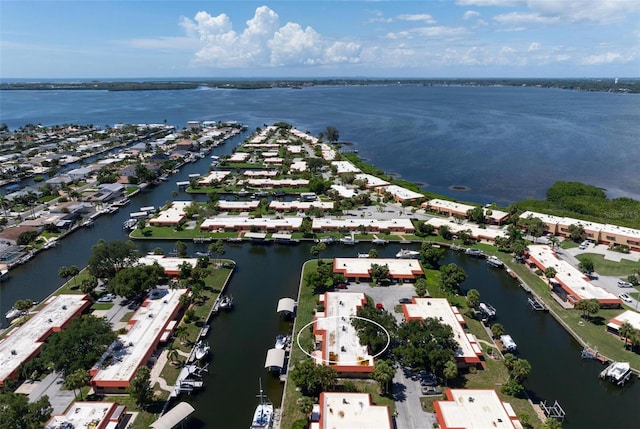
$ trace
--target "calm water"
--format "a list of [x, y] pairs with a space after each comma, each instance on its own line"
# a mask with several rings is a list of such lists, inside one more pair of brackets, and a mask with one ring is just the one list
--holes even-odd
[[[147, 93], [64, 92], [1, 92], [1, 121], [13, 128], [29, 123], [55, 124], [68, 123], [167, 122], [182, 126], [187, 120], [202, 119], [239, 120], [252, 128], [282, 120], [315, 134], [331, 124], [339, 128], [342, 140], [353, 140], [361, 155], [386, 171], [400, 174], [407, 179], [428, 184], [427, 189], [478, 201], [510, 201], [543, 196], [547, 185], [558, 179], [581, 180], [627, 195], [639, 195], [637, 168], [640, 118], [637, 97], [607, 94], [512, 88], [346, 87], [264, 91], [155, 91]], [[268, 396], [278, 405], [282, 388], [263, 368], [266, 350], [272, 346], [275, 335], [288, 329], [275, 312], [278, 298], [296, 295], [301, 266], [309, 257], [309, 245], [261, 247], [247, 245], [227, 246], [225, 256], [239, 263], [229, 286], [237, 304], [233, 312], [215, 318], [209, 338], [213, 354], [204, 392], [187, 399], [198, 409], [187, 427], [247, 428], [255, 405], [258, 378], [262, 376]], [[447, 261], [461, 265], [470, 276], [463, 287], [476, 289], [498, 309], [498, 319], [518, 343], [521, 357], [528, 359], [534, 368], [527, 386], [533, 396], [552, 402], [557, 399], [567, 412], [566, 428], [640, 427], [640, 420], [635, 411], [640, 397], [640, 382], [619, 390], [598, 380], [599, 364], [579, 359], [580, 346], [548, 315], [530, 312], [525, 293], [502, 271], [489, 269], [484, 262], [450, 253]], [[177, 180], [185, 180], [188, 174], [205, 171], [209, 161], [203, 159], [154, 189], [135, 197], [129, 206], [114, 215], [98, 218], [94, 228], [69, 236], [56, 249], [40, 254], [28, 264], [11, 271], [11, 276], [0, 288], [0, 315], [18, 298], [43, 299], [63, 282], [56, 274], [61, 265], [85, 266], [92, 246], [99, 239], [126, 239], [121, 227], [129, 212], [148, 205], [158, 206], [170, 199]], [[351, 256], [369, 249], [364, 243], [355, 247], [332, 246], [324, 256]], [[142, 252], [158, 246], [171, 251], [174, 243], [153, 241], [138, 244]], [[229, 153], [241, 138], [215, 149], [215, 154]], [[616, 173], [592, 166], [594, 162], [616, 164]], [[471, 191], [457, 194], [447, 188], [455, 184], [471, 187]], [[389, 245], [380, 256], [392, 256], [399, 248]], [[190, 251], [203, 250], [190, 245]]]
[[[88, 91], [0, 91], [0, 120], [13, 129], [29, 123], [53, 124], [74, 123], [100, 125], [120, 123], [168, 123], [183, 127], [188, 120], [239, 120], [251, 128], [283, 120], [315, 135], [331, 124], [339, 129], [341, 140], [353, 142], [360, 155], [385, 171], [422, 184], [425, 189], [469, 201], [507, 203], [530, 198], [544, 198], [546, 189], [557, 180], [580, 181], [607, 189], [611, 196], [627, 196], [640, 199], [640, 175], [637, 170], [640, 159], [640, 95], [579, 92], [552, 89], [501, 87], [352, 86], [293, 89], [235, 90], [210, 89], [169, 91], [123, 92]], [[452, 186], [465, 186], [469, 191], [462, 192], [451, 190]]]

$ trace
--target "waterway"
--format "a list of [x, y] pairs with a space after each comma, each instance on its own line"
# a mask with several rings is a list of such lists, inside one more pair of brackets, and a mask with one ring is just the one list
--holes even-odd
[[[355, 141], [362, 154], [387, 171], [403, 171], [403, 177], [414, 181], [415, 172], [392, 162], [409, 149], [386, 128], [398, 131], [394, 121], [417, 132], [423, 125], [419, 108], [410, 92], [405, 92], [412, 113], [407, 117], [402, 109], [385, 119], [381, 105], [371, 118], [362, 118], [366, 126], [337, 103], [334, 110], [327, 103], [342, 100], [348, 95], [332, 95], [337, 89], [315, 89], [315, 96], [300, 100], [302, 91], [281, 92], [297, 101], [286, 109], [273, 93], [251, 92], [239, 103], [236, 92], [212, 91], [214, 98], [199, 102], [197, 110], [184, 108], [197, 92], [174, 94], [119, 94], [80, 92], [69, 94], [14, 94], [10, 97], [28, 97], [34, 103], [29, 110], [7, 110], [7, 106], [25, 107], [28, 99], [11, 105], [3, 92], [1, 123], [10, 121], [11, 128], [21, 121], [46, 124], [76, 122], [80, 123], [159, 122], [166, 118], [181, 124], [190, 119], [240, 120], [252, 127], [281, 120], [289, 121], [304, 130], [320, 131], [327, 125], [336, 125], [344, 133], [343, 137]], [[213, 353], [205, 390], [188, 399], [197, 410], [188, 428], [214, 427], [247, 428], [257, 401], [258, 380], [261, 376], [269, 398], [279, 405], [283, 387], [263, 369], [266, 352], [273, 344], [275, 336], [288, 328], [275, 312], [278, 299], [285, 296], [295, 297], [302, 265], [309, 257], [310, 244], [295, 246], [254, 246], [244, 244], [236, 246], [227, 245], [225, 257], [237, 261], [237, 269], [228, 288], [237, 306], [232, 312], [220, 314], [214, 321], [209, 338]], [[470, 274], [463, 287], [479, 289], [482, 298], [497, 307], [499, 320], [518, 343], [520, 357], [528, 359], [534, 369], [526, 385], [532, 395], [550, 402], [558, 400], [567, 413], [566, 428], [639, 427], [640, 421], [636, 413], [640, 392], [640, 382], [619, 389], [600, 381], [597, 376], [602, 367], [597, 363], [580, 359], [580, 347], [549, 315], [532, 312], [526, 304], [526, 295], [504, 271], [490, 269], [484, 262], [448, 252], [446, 262], [456, 262]], [[99, 240], [127, 239], [121, 227], [130, 212], [149, 205], [159, 206], [172, 197], [176, 181], [187, 180], [188, 174], [205, 172], [210, 161], [206, 158], [184, 167], [181, 172], [158, 186], [132, 198], [131, 203], [115, 214], [97, 218], [94, 228], [79, 231], [64, 239], [57, 248], [41, 253], [28, 263], [13, 270], [0, 289], [0, 314], [4, 314], [16, 299], [42, 300], [63, 283], [56, 273], [61, 266], [86, 266], [93, 245]], [[575, 93], [555, 94], [541, 102], [537, 90], [529, 89], [522, 94], [511, 87], [509, 94], [531, 96], [536, 109], [557, 109], [557, 98], [593, 119], [599, 103], [609, 106], [602, 111], [614, 116], [611, 122], [626, 125], [626, 130], [610, 133], [610, 125], [591, 128], [599, 139], [612, 135], [612, 146], [627, 144], [620, 156], [621, 168], [617, 178], [607, 172], [609, 187], [630, 195], [638, 190], [638, 176], [626, 165], [638, 166], [633, 157], [639, 145], [637, 99], [598, 93], [582, 110], [579, 105], [590, 94]], [[452, 179], [440, 171], [442, 185], [429, 189], [451, 192], [447, 184], [474, 184], [466, 195], [508, 201], [516, 198], [519, 182], [533, 173], [542, 176], [530, 184], [538, 196], [553, 167], [546, 167], [537, 173], [522, 159], [524, 153], [509, 146], [509, 155], [501, 160], [503, 174], [491, 179], [493, 172], [466, 171], [449, 158], [444, 166], [457, 175], [464, 171], [466, 180]], [[590, 165], [579, 146], [559, 145], [544, 148], [555, 154], [578, 157], [580, 168]], [[331, 246], [324, 256], [353, 256], [370, 248], [367, 244], [351, 247]], [[435, 161], [444, 147], [431, 147], [423, 163], [427, 170], [444, 167]], [[173, 242], [150, 241], [138, 244], [142, 252], [161, 246], [167, 252], [173, 249]], [[575, 131], [584, 121], [568, 120], [567, 133], [586, 137], [587, 131]], [[229, 153], [241, 140], [242, 136], [214, 150], [213, 154]], [[358, 100], [365, 111], [371, 110], [356, 88], [345, 92]], [[578, 178], [564, 166], [550, 177]], [[304, 118], [297, 112], [298, 101], [307, 101], [311, 104]], [[391, 256], [400, 249], [390, 244], [379, 256]], [[136, 96], [148, 103], [135, 114]], [[232, 101], [220, 102], [229, 111], [224, 111], [216, 102], [230, 97], [239, 104], [234, 108]], [[477, 188], [496, 181], [502, 182], [486, 192]], [[485, 89], [474, 95], [496, 96], [494, 90]], [[47, 99], [48, 110], [35, 102], [40, 98]], [[587, 170], [598, 181], [600, 168]], [[456, 103], [473, 100], [461, 93]], [[464, 159], [477, 160], [475, 149]], [[498, 103], [506, 110], [509, 103], [503, 100]], [[352, 125], [364, 134], [353, 134]], [[189, 251], [202, 250], [190, 244]], [[172, 105], [171, 109], [164, 107], [163, 101]], [[93, 104], [93, 109], [77, 108]], [[421, 147], [414, 141], [413, 151]]]

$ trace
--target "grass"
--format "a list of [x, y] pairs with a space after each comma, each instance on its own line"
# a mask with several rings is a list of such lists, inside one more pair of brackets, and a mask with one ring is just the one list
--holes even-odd
[[594, 262], [594, 269], [598, 274], [606, 276], [619, 276], [619, 277], [631, 275], [636, 270], [640, 269], [640, 262], [632, 261], [631, 260], [622, 258], [619, 262], [605, 259], [603, 254], [583, 253], [575, 257], [581, 261], [588, 259]]
[[106, 402], [117, 402], [118, 404], [125, 405], [128, 413], [133, 411], [138, 413], [134, 422], [133, 425], [126, 427], [133, 429], [148, 429], [153, 422], [156, 421], [162, 409], [164, 402], [162, 399], [158, 399], [145, 410], [138, 408], [133, 399], [128, 395], [114, 395], [103, 397], [101, 401]]

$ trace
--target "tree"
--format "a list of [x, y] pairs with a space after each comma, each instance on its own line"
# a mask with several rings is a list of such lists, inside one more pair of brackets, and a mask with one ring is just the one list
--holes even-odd
[[80, 273], [80, 269], [75, 265], [73, 265], [69, 267], [68, 270], [69, 277], [73, 277], [74, 281], [74, 287], [76, 284], [75, 277]]
[[442, 238], [446, 240], [450, 240], [453, 238], [453, 234], [450, 229], [447, 225], [441, 225], [438, 230], [439, 234]]
[[115, 241], [107, 242], [103, 240], [99, 240], [92, 248], [92, 254], [89, 259], [88, 264], [88, 269], [91, 274], [98, 278], [112, 279], [121, 268], [132, 266], [137, 260], [137, 250], [132, 241]]
[[542, 424], [541, 429], [562, 429], [562, 423], [558, 420], [554, 418], [547, 418], [545, 422]]
[[624, 338], [624, 347], [626, 348], [628, 343], [628, 339], [632, 337], [636, 334], [636, 330], [634, 328], [632, 324], [627, 321], [625, 321], [620, 327], [618, 331], [619, 336], [623, 338]]
[[311, 246], [310, 252], [312, 256], [316, 256], [319, 262], [320, 259], [320, 255], [325, 251], [326, 251], [326, 244], [321, 242]]
[[455, 360], [451, 360], [447, 362], [446, 362], [445, 366], [443, 369], [443, 374], [446, 384], [448, 380], [455, 379], [458, 375], [458, 368], [457, 364]]
[[493, 323], [491, 327], [491, 332], [494, 338], [498, 338], [499, 337], [505, 333], [505, 329], [503, 325], [499, 323]]
[[309, 416], [313, 410], [314, 402], [313, 398], [306, 396], [302, 396], [304, 397], [299, 398], [297, 402], [300, 410], [302, 414], [306, 415], [304, 416]]
[[588, 318], [592, 315], [594, 315], [598, 312], [600, 307], [599, 303], [597, 299], [584, 299], [577, 302], [574, 306], [574, 308], [583, 312], [582, 318]]
[[551, 245], [552, 249], [555, 249], [557, 246], [559, 242], [559, 238], [554, 235], [548, 238], [548, 241]]
[[441, 259], [445, 256], [445, 249], [441, 248], [435, 247], [424, 241], [421, 246], [420, 255], [422, 264], [427, 268], [436, 269], [439, 267], [439, 263]]
[[116, 335], [107, 319], [95, 317], [91, 315], [84, 315], [72, 320], [64, 330], [52, 334], [43, 345], [41, 353], [36, 359], [46, 364], [52, 363], [54, 369], [66, 376], [78, 370], [88, 371], [100, 358], [114, 340]]
[[378, 253], [377, 249], [370, 249], [368, 253], [368, 257], [374, 259], [378, 257]]
[[27, 395], [14, 393], [0, 393], [0, 411], [1, 409], [0, 429], [41, 429], [50, 418], [53, 410], [50, 404], [48, 396], [44, 395], [31, 404]]
[[122, 268], [117, 273], [109, 283], [108, 288], [110, 292], [128, 299], [134, 298], [147, 292], [151, 289], [157, 286], [161, 279], [165, 277], [164, 271], [157, 263], [152, 265], [146, 265]]
[[485, 217], [483, 208], [477, 206], [467, 211], [467, 216], [470, 221], [480, 224], [484, 224], [485, 222]]
[[225, 251], [224, 244], [221, 239], [217, 240], [209, 246], [209, 251], [216, 254], [217, 258], [221, 259], [219, 258], [225, 254]]
[[416, 294], [420, 297], [424, 297], [427, 293], [427, 282], [425, 278], [420, 278], [416, 280], [415, 285], [415, 290]]
[[547, 267], [544, 272], [545, 277], [550, 280], [554, 278], [556, 276], [557, 272], [555, 268], [550, 266], [551, 267]]
[[590, 258], [584, 257], [586, 258], [582, 258], [578, 265], [578, 268], [582, 273], [589, 274], [593, 273], [594, 269], [594, 263], [592, 259]]
[[323, 134], [329, 142], [337, 142], [339, 139], [339, 132], [337, 128], [333, 126], [327, 126], [325, 129], [324, 134]]
[[80, 400], [83, 400], [82, 391], [82, 387], [86, 386], [89, 382], [89, 373], [84, 369], [79, 368], [66, 376], [64, 380], [63, 387], [74, 391], [74, 396], [77, 400], [76, 388], [80, 391]]
[[476, 289], [471, 289], [467, 292], [466, 297], [467, 305], [471, 308], [475, 308], [479, 305], [480, 299], [480, 294], [478, 290]]
[[179, 360], [179, 354], [177, 349], [172, 344], [167, 347], [167, 353], [166, 357], [172, 364], [176, 364]]
[[80, 286], [80, 290], [84, 293], [88, 294], [94, 291], [95, 289], [98, 285], [98, 279], [91, 275], [82, 279]]
[[388, 394], [389, 390], [389, 386], [395, 374], [395, 371], [393, 367], [388, 361], [384, 360], [376, 360], [374, 367], [373, 377], [380, 385], [382, 395]]
[[570, 235], [571, 240], [575, 242], [579, 242], [579, 241], [583, 240], [585, 232], [584, 227], [580, 224], [572, 224], [568, 226], [568, 231]]
[[182, 258], [186, 257], [187, 251], [187, 247], [185, 243], [179, 240], [175, 242], [175, 246], [176, 252], [178, 257]]
[[440, 288], [444, 291], [450, 293], [455, 293], [459, 291], [459, 284], [466, 280], [467, 275], [465, 271], [460, 267], [453, 263], [440, 267], [440, 271], [441, 275], [440, 280]]
[[27, 231], [20, 233], [17, 239], [16, 243], [19, 245], [28, 245], [34, 241], [39, 235], [40, 234], [36, 231]]
[[150, 369], [146, 366], [141, 366], [136, 372], [135, 376], [131, 382], [128, 390], [131, 396], [134, 400], [137, 406], [144, 410], [154, 400], [154, 396], [150, 382]]
[[529, 374], [531, 370], [531, 365], [526, 359], [518, 358], [513, 361], [512, 366], [510, 370], [510, 377], [521, 384], [526, 379]]
[[304, 395], [309, 396], [318, 396], [322, 391], [326, 391], [336, 385], [337, 381], [337, 373], [335, 369], [327, 365], [316, 365], [311, 359], [306, 359], [297, 363], [291, 371], [291, 379], [301, 390]]
[[402, 323], [398, 329], [398, 345], [393, 350], [394, 355], [401, 361], [403, 365], [412, 368], [429, 370], [437, 374], [441, 374], [447, 361], [454, 359], [454, 352], [459, 347], [454, 338], [451, 327], [434, 318], [427, 318], [423, 320], [412, 320]]
[[370, 273], [371, 277], [374, 283], [378, 283], [387, 280], [389, 276], [389, 269], [388, 265], [382, 265], [373, 263], [371, 264]]

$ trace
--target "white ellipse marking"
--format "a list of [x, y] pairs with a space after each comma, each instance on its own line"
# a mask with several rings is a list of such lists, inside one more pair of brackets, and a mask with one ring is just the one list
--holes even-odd
[[[390, 340], [391, 340], [389, 332], [379, 323], [370, 319], [358, 316], [350, 316], [332, 316], [319, 318], [312, 321], [303, 326], [299, 331], [296, 337], [296, 343], [298, 347], [304, 354], [313, 359], [318, 359], [300, 345], [300, 336], [303, 331], [320, 320], [325, 320], [345, 317], [351, 319], [360, 319], [372, 323], [381, 329], [387, 335], [387, 342], [381, 351], [372, 357], [374, 359], [376, 358], [386, 351], [390, 344]], [[355, 365], [359, 365], [361, 361], [345, 362], [340, 362], [327, 359], [321, 359], [319, 360], [326, 364]]]

